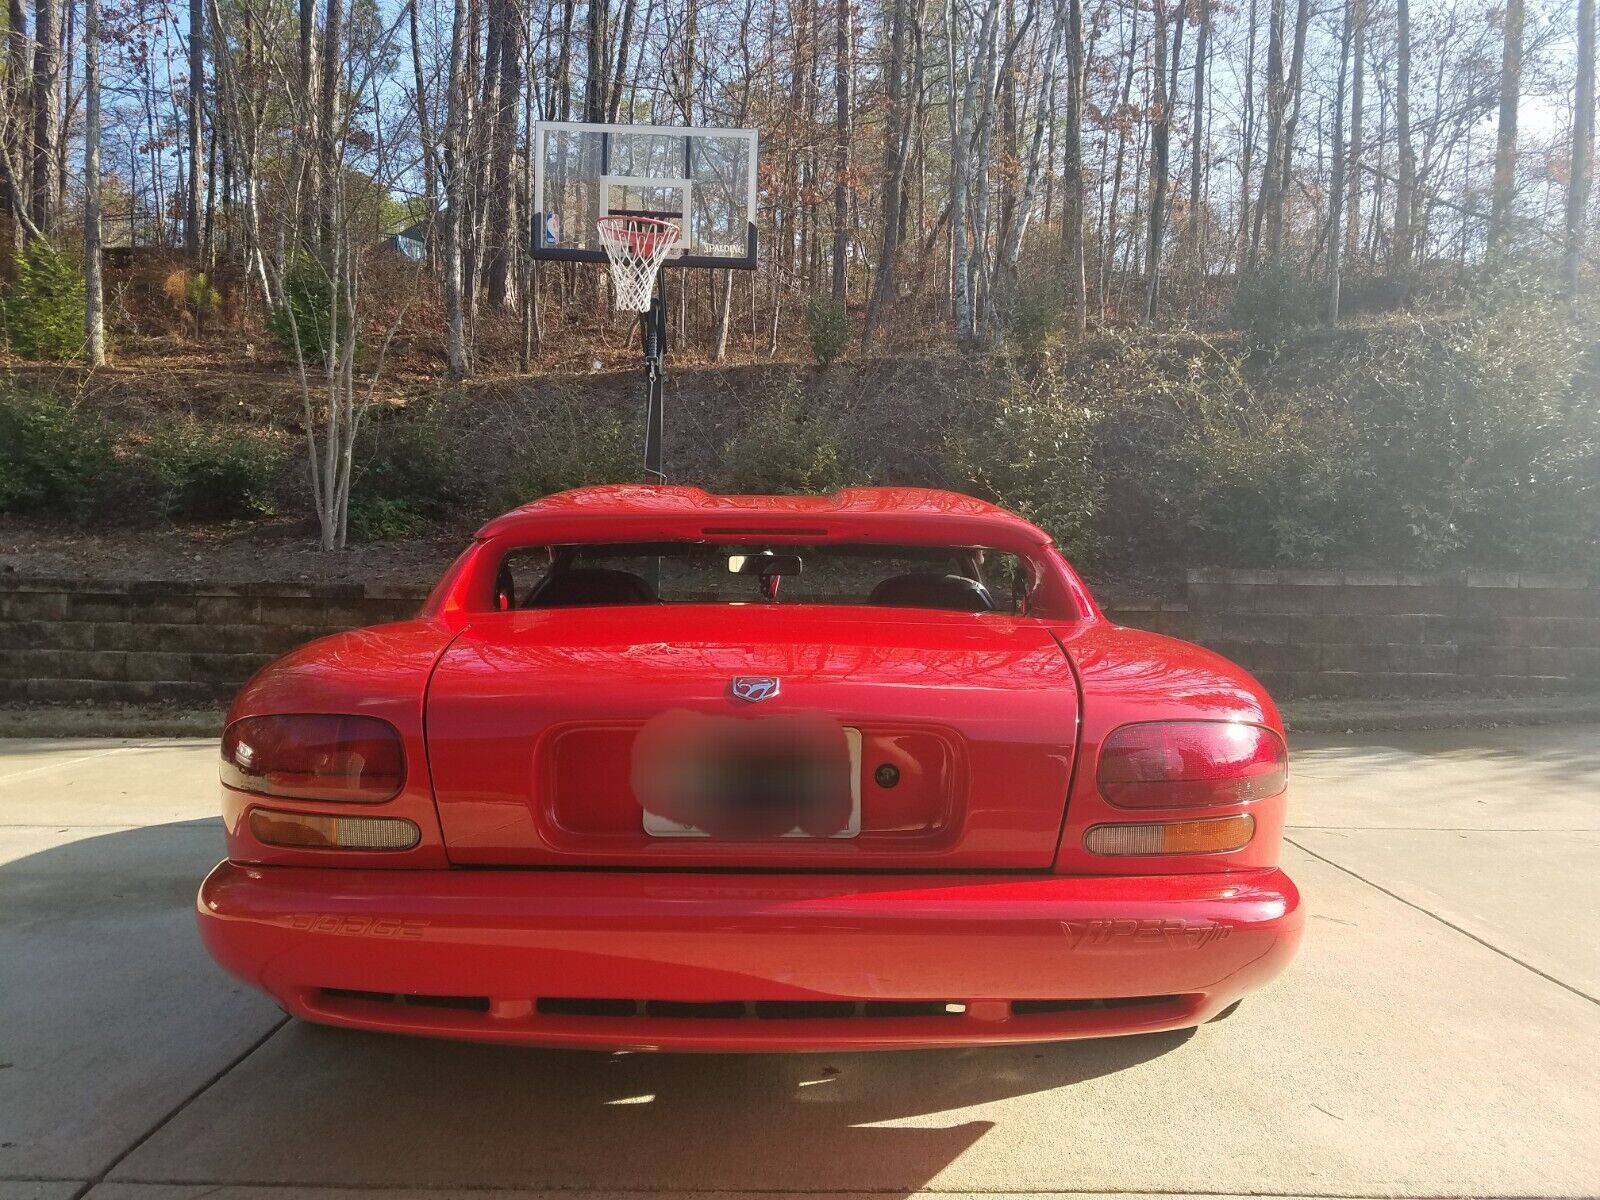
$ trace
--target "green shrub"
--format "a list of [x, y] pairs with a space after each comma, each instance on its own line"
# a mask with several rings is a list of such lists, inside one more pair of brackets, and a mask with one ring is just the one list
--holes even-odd
[[808, 343], [819, 365], [828, 366], [843, 354], [853, 336], [848, 311], [845, 305], [827, 298], [816, 297], [808, 300], [805, 310], [805, 320]]
[[400, 408], [378, 407], [367, 412], [353, 450], [353, 470], [348, 531], [357, 541], [374, 541], [416, 536], [432, 523], [447, 520], [477, 507], [478, 497], [441, 404], [419, 403]]
[[736, 433], [727, 445], [718, 484], [731, 492], [786, 494], [832, 492], [845, 484], [844, 431], [836, 413], [809, 402], [797, 378], [790, 377], [778, 386], [764, 403], [746, 411]]
[[496, 493], [500, 508], [514, 507], [562, 490], [589, 485], [637, 481], [643, 477], [643, 422], [625, 426], [614, 412], [599, 408], [579, 396], [555, 398], [525, 441], [513, 450]]
[[194, 316], [196, 336], [202, 335], [206, 321], [221, 304], [221, 295], [205, 272], [195, 272], [188, 279], [185, 289], [185, 301]]
[[1510, 276], [1487, 281], [1467, 297], [1463, 312], [1446, 320], [1409, 319], [1328, 362], [1320, 374], [1327, 392], [1356, 404], [1373, 486], [1364, 497], [1373, 556], [1399, 563], [1566, 563], [1593, 555], [1600, 532], [1600, 407], [1595, 401], [1596, 329], [1573, 321], [1559, 300], [1538, 285]]
[[1044, 352], [1061, 336], [1068, 305], [1066, 291], [1058, 278], [1023, 279], [997, 300], [1001, 324], [1007, 341], [1018, 352], [1034, 355]]
[[112, 501], [122, 475], [112, 435], [101, 419], [84, 408], [68, 405], [51, 396], [0, 392], [0, 512], [62, 514], [82, 522]]
[[446, 519], [471, 503], [473, 495], [462, 458], [443, 407], [434, 403], [415, 403], [401, 408], [375, 407], [365, 416], [354, 447], [352, 497], [365, 496], [406, 503], [426, 519]]
[[1094, 451], [1100, 409], [1089, 402], [1077, 373], [1067, 372], [1059, 354], [1047, 353], [1036, 359], [997, 354], [989, 359], [971, 398], [969, 421], [949, 435], [944, 447], [945, 468], [959, 486], [1003, 505], [1041, 526], [1081, 556], [1092, 549], [1094, 521], [1100, 505], [1101, 481]]
[[1257, 271], [1240, 275], [1231, 308], [1231, 323], [1258, 344], [1272, 346], [1284, 342], [1299, 330], [1316, 323], [1319, 313], [1319, 297], [1315, 289], [1292, 267], [1286, 264], [1264, 266]]
[[[326, 366], [332, 346], [331, 338], [333, 305], [328, 274], [314, 258], [301, 254], [292, 259], [284, 272], [283, 294], [278, 304], [269, 311], [266, 324], [291, 360], [295, 357], [297, 336], [300, 355], [306, 365]], [[341, 300], [337, 330], [339, 347], [341, 354], [353, 330], [348, 308]]]
[[271, 513], [274, 487], [281, 473], [284, 456], [279, 444], [268, 435], [254, 430], [208, 428], [190, 419], [160, 425], [137, 453], [137, 463], [150, 481], [151, 515], [167, 519], [205, 520], [232, 520]]
[[347, 517], [347, 530], [350, 540], [360, 543], [368, 543], [402, 539], [419, 536], [427, 531], [429, 522], [407, 501], [377, 496], [351, 494]]
[[1086, 372], [1105, 409], [1099, 445], [1107, 496], [1100, 528], [1106, 542], [1127, 560], [1244, 566], [1290, 563], [1310, 565], [1337, 557], [1359, 542], [1359, 516], [1351, 511], [1352, 497], [1364, 490], [1363, 464], [1347, 407], [1330, 398], [1306, 396], [1292, 387], [1259, 386], [1245, 374], [1243, 355], [1197, 339], [1159, 343], [1134, 334], [1103, 339], [1100, 359]]
[[81, 265], [69, 253], [43, 240], [31, 242], [16, 259], [16, 276], [6, 296], [4, 306], [8, 339], [12, 350], [23, 357], [62, 361], [82, 355], [85, 342], [85, 296]]

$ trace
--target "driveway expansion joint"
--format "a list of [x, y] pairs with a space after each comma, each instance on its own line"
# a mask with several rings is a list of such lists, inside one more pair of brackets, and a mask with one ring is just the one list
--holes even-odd
[[1285, 835], [1284, 841], [1316, 859], [1336, 869], [1477, 943], [1485, 948], [1547, 981], [1600, 1008], [1600, 998], [1547, 972], [1524, 959], [1494, 944], [1483, 937], [1413, 901]]
[[70, 1199], [81, 1200], [98, 1185], [106, 1180], [115, 1169], [143, 1146], [163, 1128], [269, 1041], [274, 1036], [289, 1024], [291, 1017], [283, 1015], [264, 1033], [160, 1117], [143, 1133], [116, 1155], [96, 1176], [89, 1180]]

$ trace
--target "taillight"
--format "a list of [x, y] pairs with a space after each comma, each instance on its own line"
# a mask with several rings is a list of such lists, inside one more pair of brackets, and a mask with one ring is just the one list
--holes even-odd
[[1287, 750], [1281, 737], [1270, 728], [1239, 722], [1205, 721], [1131, 723], [1118, 728], [1104, 741], [1099, 754], [1098, 783], [1103, 797], [1116, 806], [1132, 808], [1196, 808], [1245, 803], [1281, 793], [1287, 786]]
[[377, 718], [351, 715], [295, 714], [243, 718], [227, 727], [222, 740], [221, 780], [227, 786], [258, 795], [319, 801], [382, 802], [399, 794], [405, 779], [405, 756], [400, 734], [390, 724]]

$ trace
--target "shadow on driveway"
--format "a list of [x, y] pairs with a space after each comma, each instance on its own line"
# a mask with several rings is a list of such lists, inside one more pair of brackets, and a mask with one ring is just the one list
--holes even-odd
[[[994, 1128], [993, 1102], [1076, 1085], [1148, 1061], [1184, 1043], [1193, 1031], [1042, 1046], [818, 1055], [683, 1055], [543, 1050], [429, 1041], [290, 1023], [272, 1033], [279, 1014], [208, 962], [193, 926], [193, 891], [221, 848], [217, 821], [203, 819], [62, 840], [49, 830], [0, 829], [11, 840], [28, 831], [54, 842], [0, 866], [0, 954], [9, 981], [0, 996], [0, 1114], [0, 1176], [92, 1177], [112, 1166], [112, 1179], [427, 1187], [529, 1187], [660, 1190], [737, 1189], [872, 1190], [907, 1194], [932, 1181]], [[1072, 1140], [1085, 1132], [1044, 1124], [1033, 1136]]]

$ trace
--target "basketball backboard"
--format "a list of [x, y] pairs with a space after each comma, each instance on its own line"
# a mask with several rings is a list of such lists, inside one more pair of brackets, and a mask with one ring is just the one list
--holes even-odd
[[615, 214], [670, 220], [679, 226], [679, 241], [667, 263], [679, 266], [755, 269], [757, 256], [756, 213], [758, 137], [755, 130], [540, 121], [534, 129], [534, 203], [532, 256], [538, 259], [607, 262], [596, 221]]

